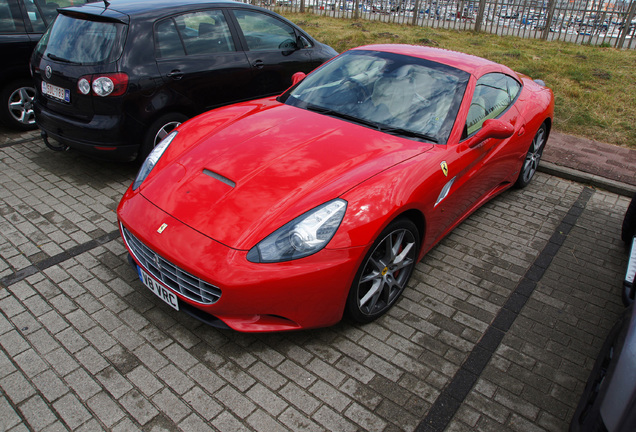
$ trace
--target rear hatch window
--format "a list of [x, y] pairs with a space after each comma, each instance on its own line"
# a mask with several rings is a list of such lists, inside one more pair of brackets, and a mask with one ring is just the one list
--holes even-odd
[[121, 56], [127, 26], [120, 22], [85, 19], [60, 14], [53, 25], [45, 34], [37, 46], [36, 51], [39, 55], [55, 61], [71, 64], [84, 65], [98, 65], [107, 64], [115, 61]]

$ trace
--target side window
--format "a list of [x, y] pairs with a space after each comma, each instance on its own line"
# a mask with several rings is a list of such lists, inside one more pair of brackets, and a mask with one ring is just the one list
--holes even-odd
[[57, 8], [60, 6], [56, 3], [50, 2], [48, 3], [44, 0], [24, 0], [23, 3], [26, 9], [28, 18], [34, 32], [45, 32], [47, 23], [51, 23], [57, 15]]
[[155, 30], [157, 47], [157, 58], [167, 58], [192, 55], [210, 54], [235, 51], [234, 43], [229, 28], [222, 11], [218, 10], [209, 10], [181, 15], [161, 21], [157, 25]]
[[269, 15], [258, 12], [243, 10], [234, 10], [234, 13], [245, 38], [250, 51], [255, 51], [278, 50], [296, 46], [296, 35], [293, 27]]
[[469, 136], [480, 129], [485, 120], [496, 118], [508, 108], [514, 100], [519, 92], [521, 87], [519, 83], [514, 79], [504, 74], [498, 73], [493, 73], [482, 76], [477, 82], [467, 119], [466, 129]]
[[162, 21], [158, 23], [155, 29], [156, 51], [156, 58], [168, 58], [181, 57], [185, 56], [185, 50], [175, 24], [174, 20], [171, 18]]
[[5, 1], [0, 3], [0, 34], [16, 33], [22, 30], [21, 25], [21, 20], [20, 16], [14, 18], [13, 12], [10, 7], [8, 2]]

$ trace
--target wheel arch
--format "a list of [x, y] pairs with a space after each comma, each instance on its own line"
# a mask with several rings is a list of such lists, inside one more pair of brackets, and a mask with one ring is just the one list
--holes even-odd
[[553, 121], [551, 117], [547, 117], [542, 124], [546, 124], [547, 132], [546, 130], [547, 134], [546, 141], [548, 137], [549, 138], [552, 126], [552, 121]]
[[420, 210], [412, 208], [404, 211], [396, 215], [387, 225], [398, 219], [403, 218], [407, 219], [414, 223], [418, 230], [420, 249], [423, 244], [424, 240], [426, 226], [426, 222], [425, 218], [423, 214]]

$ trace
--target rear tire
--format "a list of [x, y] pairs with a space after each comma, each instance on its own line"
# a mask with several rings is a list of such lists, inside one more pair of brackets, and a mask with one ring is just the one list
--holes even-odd
[[11, 82], [1, 90], [0, 95], [2, 105], [0, 109], [0, 121], [7, 126], [17, 130], [23, 131], [36, 129], [37, 127], [33, 110], [33, 99], [35, 95], [35, 91], [32, 81], [27, 79], [19, 79]]
[[525, 158], [518, 178], [515, 184], [516, 187], [520, 188], [524, 188], [530, 183], [536, 172], [541, 159], [544, 148], [547, 141], [548, 135], [547, 127], [545, 123], [543, 123], [535, 135], [531, 143]]
[[189, 119], [188, 117], [180, 113], [169, 113], [161, 116], [153, 122], [146, 132], [143, 143], [140, 149], [137, 160], [143, 162], [156, 145], [182, 123]]

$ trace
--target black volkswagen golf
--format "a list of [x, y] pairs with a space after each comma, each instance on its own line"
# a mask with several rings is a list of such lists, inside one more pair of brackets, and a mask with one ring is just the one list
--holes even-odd
[[331, 48], [318, 42], [289, 21], [266, 9], [232, 1], [196, 0], [157, 0], [146, 2], [135, 0], [112, 0], [63, 9], [54, 23], [45, 33], [33, 53], [31, 64], [36, 86], [35, 117], [47, 145], [54, 149], [71, 148], [103, 158], [125, 160], [145, 157], [160, 140], [183, 121], [204, 111], [230, 103], [278, 94], [291, 85], [291, 76], [297, 71], [308, 72], [338, 54]]

